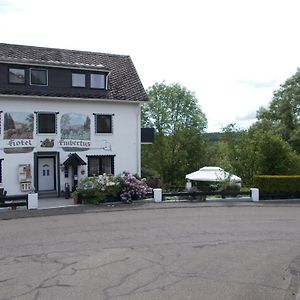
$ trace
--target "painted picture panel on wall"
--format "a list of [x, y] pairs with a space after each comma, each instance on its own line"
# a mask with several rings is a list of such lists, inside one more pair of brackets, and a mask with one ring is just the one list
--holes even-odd
[[62, 115], [61, 120], [61, 138], [58, 144], [66, 151], [84, 151], [89, 149], [91, 145], [90, 118], [84, 114], [76, 113], [68, 113]]
[[34, 147], [33, 135], [34, 121], [34, 117], [33, 113], [23, 112], [6, 112], [4, 115], [4, 145], [3, 145], [5, 153], [24, 153], [31, 152]]

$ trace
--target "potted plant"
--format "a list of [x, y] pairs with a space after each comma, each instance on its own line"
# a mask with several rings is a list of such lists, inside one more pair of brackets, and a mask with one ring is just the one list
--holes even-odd
[[77, 204], [81, 204], [79, 200], [79, 192], [77, 191], [75, 191], [71, 193], [71, 197], [73, 198], [73, 201], [75, 205]]

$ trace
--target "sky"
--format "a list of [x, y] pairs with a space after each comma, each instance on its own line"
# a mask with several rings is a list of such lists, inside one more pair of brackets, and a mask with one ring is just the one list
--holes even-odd
[[238, 128], [245, 129], [254, 122], [257, 110], [262, 106], [267, 107], [272, 98], [273, 93], [288, 78], [295, 74], [300, 65], [300, 41], [299, 37], [300, 21], [300, 0], [153, 0], [149, 1], [137, 0], [48, 0], [0, 0], [0, 42], [18, 44], [79, 50], [130, 55], [146, 90], [158, 81], [170, 84], [177, 83], [194, 92], [201, 108], [208, 120], [207, 132], [219, 131], [228, 124], [235, 123]]

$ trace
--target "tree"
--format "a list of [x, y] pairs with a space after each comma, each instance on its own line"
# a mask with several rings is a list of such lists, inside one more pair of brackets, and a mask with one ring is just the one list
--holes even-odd
[[295, 73], [292, 77], [287, 79], [284, 84], [281, 85], [279, 89], [274, 92], [272, 101], [267, 109], [261, 108], [258, 112], [257, 116], [260, 121], [266, 126], [266, 121], [269, 128], [272, 132], [280, 135], [284, 140], [289, 142], [298, 153], [300, 152], [300, 122], [300, 69]]
[[161, 176], [165, 184], [172, 185], [183, 184], [187, 173], [193, 171], [201, 166], [204, 161], [205, 152], [203, 148], [205, 145], [203, 135], [204, 130], [207, 124], [206, 118], [198, 104], [198, 100], [193, 93], [182, 86], [178, 84], [174, 84], [168, 85], [164, 82], [160, 83], [156, 83], [147, 90], [150, 101], [142, 107], [142, 125], [145, 127], [151, 127], [155, 129], [155, 144], [151, 145], [143, 145], [142, 150], [142, 168], [153, 169], [157, 171]]
[[13, 119], [13, 118], [10, 113], [5, 113], [4, 116], [4, 130], [6, 131], [10, 129], [15, 129], [16, 127], [15, 128], [15, 123]]
[[257, 169], [256, 173], [261, 175], [265, 174], [270, 175], [290, 175], [299, 174], [300, 168], [300, 158], [287, 142], [283, 140], [280, 136], [271, 134], [270, 132], [265, 132], [261, 133], [257, 132], [256, 134], [257, 138], [257, 148], [259, 151], [256, 156], [257, 156]]
[[257, 175], [288, 175], [299, 174], [300, 168], [300, 158], [297, 154], [287, 142], [283, 140], [281, 136], [277, 135], [254, 124], [248, 131], [239, 131], [234, 127], [226, 127], [225, 132], [228, 137], [224, 142], [228, 146], [222, 150], [227, 151], [227, 158], [230, 164], [228, 170], [242, 178], [243, 182], [247, 185], [251, 184], [254, 176]]
[[300, 159], [298, 153], [300, 153], [300, 68], [296, 73], [282, 84], [278, 90], [274, 91], [272, 100], [268, 108], [260, 108], [257, 114], [258, 121], [254, 124], [246, 131], [241, 131], [236, 128], [234, 124], [230, 124], [224, 128], [223, 133], [225, 137], [223, 141], [219, 141], [214, 147], [216, 152], [221, 154], [212, 156], [216, 162], [215, 164], [220, 166], [225, 165], [227, 170], [241, 177], [246, 184], [251, 184], [254, 175], [263, 174], [267, 175], [282, 174], [291, 175], [300, 173]]
[[212, 164], [223, 168], [231, 173], [235, 174], [242, 178], [244, 184], [250, 184], [255, 173], [257, 169], [257, 147], [256, 140], [250, 137], [248, 131], [238, 129], [235, 124], [230, 124], [222, 129], [222, 139], [216, 143], [213, 156], [210, 153], [210, 157], [215, 157], [214, 158], [214, 162]]

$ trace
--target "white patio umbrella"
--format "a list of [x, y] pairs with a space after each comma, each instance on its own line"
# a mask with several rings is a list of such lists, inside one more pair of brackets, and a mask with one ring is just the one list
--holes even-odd
[[218, 182], [228, 179], [232, 182], [241, 183], [241, 178], [235, 175], [231, 175], [227, 172], [221, 168], [217, 167], [204, 167], [194, 172], [186, 175], [186, 179], [188, 180], [197, 181]]

